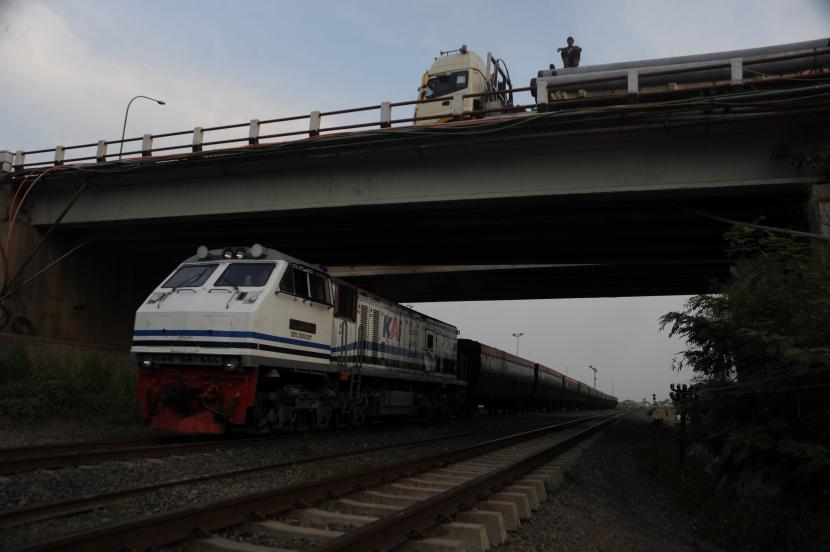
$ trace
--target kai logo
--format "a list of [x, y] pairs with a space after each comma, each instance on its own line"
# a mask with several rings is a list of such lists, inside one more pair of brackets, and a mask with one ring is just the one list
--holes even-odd
[[383, 337], [386, 338], [398, 341], [400, 341], [400, 327], [401, 323], [398, 318], [388, 316], [384, 316], [383, 329]]

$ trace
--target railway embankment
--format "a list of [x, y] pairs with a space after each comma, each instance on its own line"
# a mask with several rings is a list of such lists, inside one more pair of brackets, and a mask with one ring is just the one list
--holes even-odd
[[[654, 425], [642, 410], [621, 418], [612, 429], [606, 432], [588, 449], [565, 475], [564, 483], [508, 541], [497, 548], [497, 552], [533, 552], [541, 550], [566, 550], [570, 552], [594, 552], [600, 550], [628, 550], [646, 552], [682, 552], [721, 549], [701, 537], [697, 513], [688, 509], [683, 486], [674, 484], [683, 479], [676, 453], [676, 440], [671, 429]], [[663, 475], [674, 470], [674, 483]], [[663, 465], [655, 470], [655, 463]]]
[[[7, 446], [21, 446], [41, 441], [51, 441], [50, 435], [76, 438], [80, 440], [124, 436], [123, 432], [140, 433], [141, 418], [137, 399], [135, 366], [125, 353], [35, 336], [1, 333], [0, 338], [0, 432]], [[92, 430], [74, 427], [73, 421], [87, 427], [94, 426]], [[37, 427], [57, 423], [55, 428]]]

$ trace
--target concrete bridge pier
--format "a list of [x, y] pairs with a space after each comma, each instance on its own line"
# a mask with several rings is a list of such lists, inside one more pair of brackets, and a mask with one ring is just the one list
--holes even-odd
[[[45, 237], [48, 229], [30, 226], [25, 213], [21, 212], [16, 221], [0, 273], [2, 296], [0, 315], [0, 332], [38, 335], [43, 337], [93, 345], [97, 347], [127, 351], [129, 347], [135, 310], [144, 297], [146, 289], [157, 283], [155, 273], [148, 276], [133, 256], [93, 240], [77, 248], [96, 234], [88, 232], [54, 232], [43, 244], [34, 257], [28, 259]], [[8, 205], [13, 192], [8, 185], [2, 185], [0, 191], [0, 238], [4, 249], [9, 235]]]
[[830, 184], [820, 184], [812, 187], [811, 200], [809, 207], [810, 211], [811, 231], [830, 239]]

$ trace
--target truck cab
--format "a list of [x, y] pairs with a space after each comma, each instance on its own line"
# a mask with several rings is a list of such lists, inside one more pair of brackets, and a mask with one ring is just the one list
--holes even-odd
[[[418, 90], [421, 103], [417, 104], [414, 112], [415, 126], [425, 126], [445, 123], [459, 118], [459, 111], [465, 113], [463, 118], [482, 117], [487, 114], [470, 114], [470, 112], [512, 105], [512, 93], [508, 92], [511, 87], [508, 71], [503, 61], [488, 53], [486, 63], [475, 53], [469, 50], [465, 44], [457, 50], [441, 52], [427, 72], [423, 75], [421, 85]], [[492, 91], [492, 94], [465, 98], [468, 94], [481, 94]], [[461, 109], [454, 114], [453, 108], [459, 101]]]

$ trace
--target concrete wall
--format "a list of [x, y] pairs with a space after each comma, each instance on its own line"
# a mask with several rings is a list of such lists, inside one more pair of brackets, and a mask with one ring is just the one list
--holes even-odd
[[[29, 320], [36, 335], [61, 340], [84, 343], [99, 347], [108, 347], [127, 351], [130, 343], [135, 310], [158, 280], [158, 266], [151, 267], [126, 252], [112, 251], [111, 248], [92, 243], [82, 248], [62, 261], [56, 264], [4, 302], [11, 315], [11, 320], [1, 331], [28, 331], [28, 325], [20, 325], [19, 318]], [[57, 259], [83, 240], [82, 235], [64, 235], [57, 233], [47, 243], [25, 269], [19, 281], [23, 281]], [[17, 224], [10, 250], [12, 273], [16, 272], [26, 257], [43, 238], [45, 231]], [[0, 235], [5, 236], [7, 232], [7, 223], [0, 224]]]

